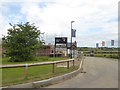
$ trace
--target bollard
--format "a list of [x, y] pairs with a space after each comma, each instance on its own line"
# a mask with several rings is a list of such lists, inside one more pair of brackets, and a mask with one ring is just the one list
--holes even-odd
[[28, 64], [25, 64], [25, 79], [28, 79]]

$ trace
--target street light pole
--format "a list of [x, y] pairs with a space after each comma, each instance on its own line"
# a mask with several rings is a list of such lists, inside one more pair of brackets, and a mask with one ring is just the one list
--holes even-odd
[[72, 60], [72, 23], [76, 22], [75, 21], [71, 21], [71, 46], [70, 50], [71, 56], [70, 54]]

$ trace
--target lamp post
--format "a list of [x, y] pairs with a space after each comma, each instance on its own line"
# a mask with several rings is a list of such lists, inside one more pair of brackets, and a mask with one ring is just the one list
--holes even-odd
[[72, 60], [72, 23], [76, 22], [75, 21], [71, 21], [71, 47], [70, 49], [71, 55], [70, 54], [71, 58]]

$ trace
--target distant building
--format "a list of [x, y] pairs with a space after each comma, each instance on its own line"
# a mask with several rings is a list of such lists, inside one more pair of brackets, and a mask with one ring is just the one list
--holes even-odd
[[43, 47], [37, 50], [36, 49], [35, 56], [50, 56], [51, 50], [49, 45], [44, 45]]
[[45, 45], [41, 48], [39, 49], [35, 52], [35, 56], [49, 56], [54, 57], [54, 55], [59, 56], [57, 57], [62, 56], [64, 56], [62, 57], [67, 56], [67, 52], [66, 48], [63, 47], [65, 46], [59, 45], [56, 47], [56, 52], [55, 49], [54, 45], [50, 44], [49, 45]]

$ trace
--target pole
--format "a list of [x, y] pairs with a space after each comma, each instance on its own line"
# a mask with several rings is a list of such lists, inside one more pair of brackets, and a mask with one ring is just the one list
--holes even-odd
[[76, 21], [71, 21], [71, 47], [70, 49], [71, 55], [70, 54], [71, 58], [72, 60], [72, 23]]
[[71, 55], [70, 54], [71, 58], [72, 60], [72, 21], [71, 24], [71, 49], [70, 47], [71, 51], [70, 49]]
[[56, 42], [54, 45], [54, 57], [56, 57]]

